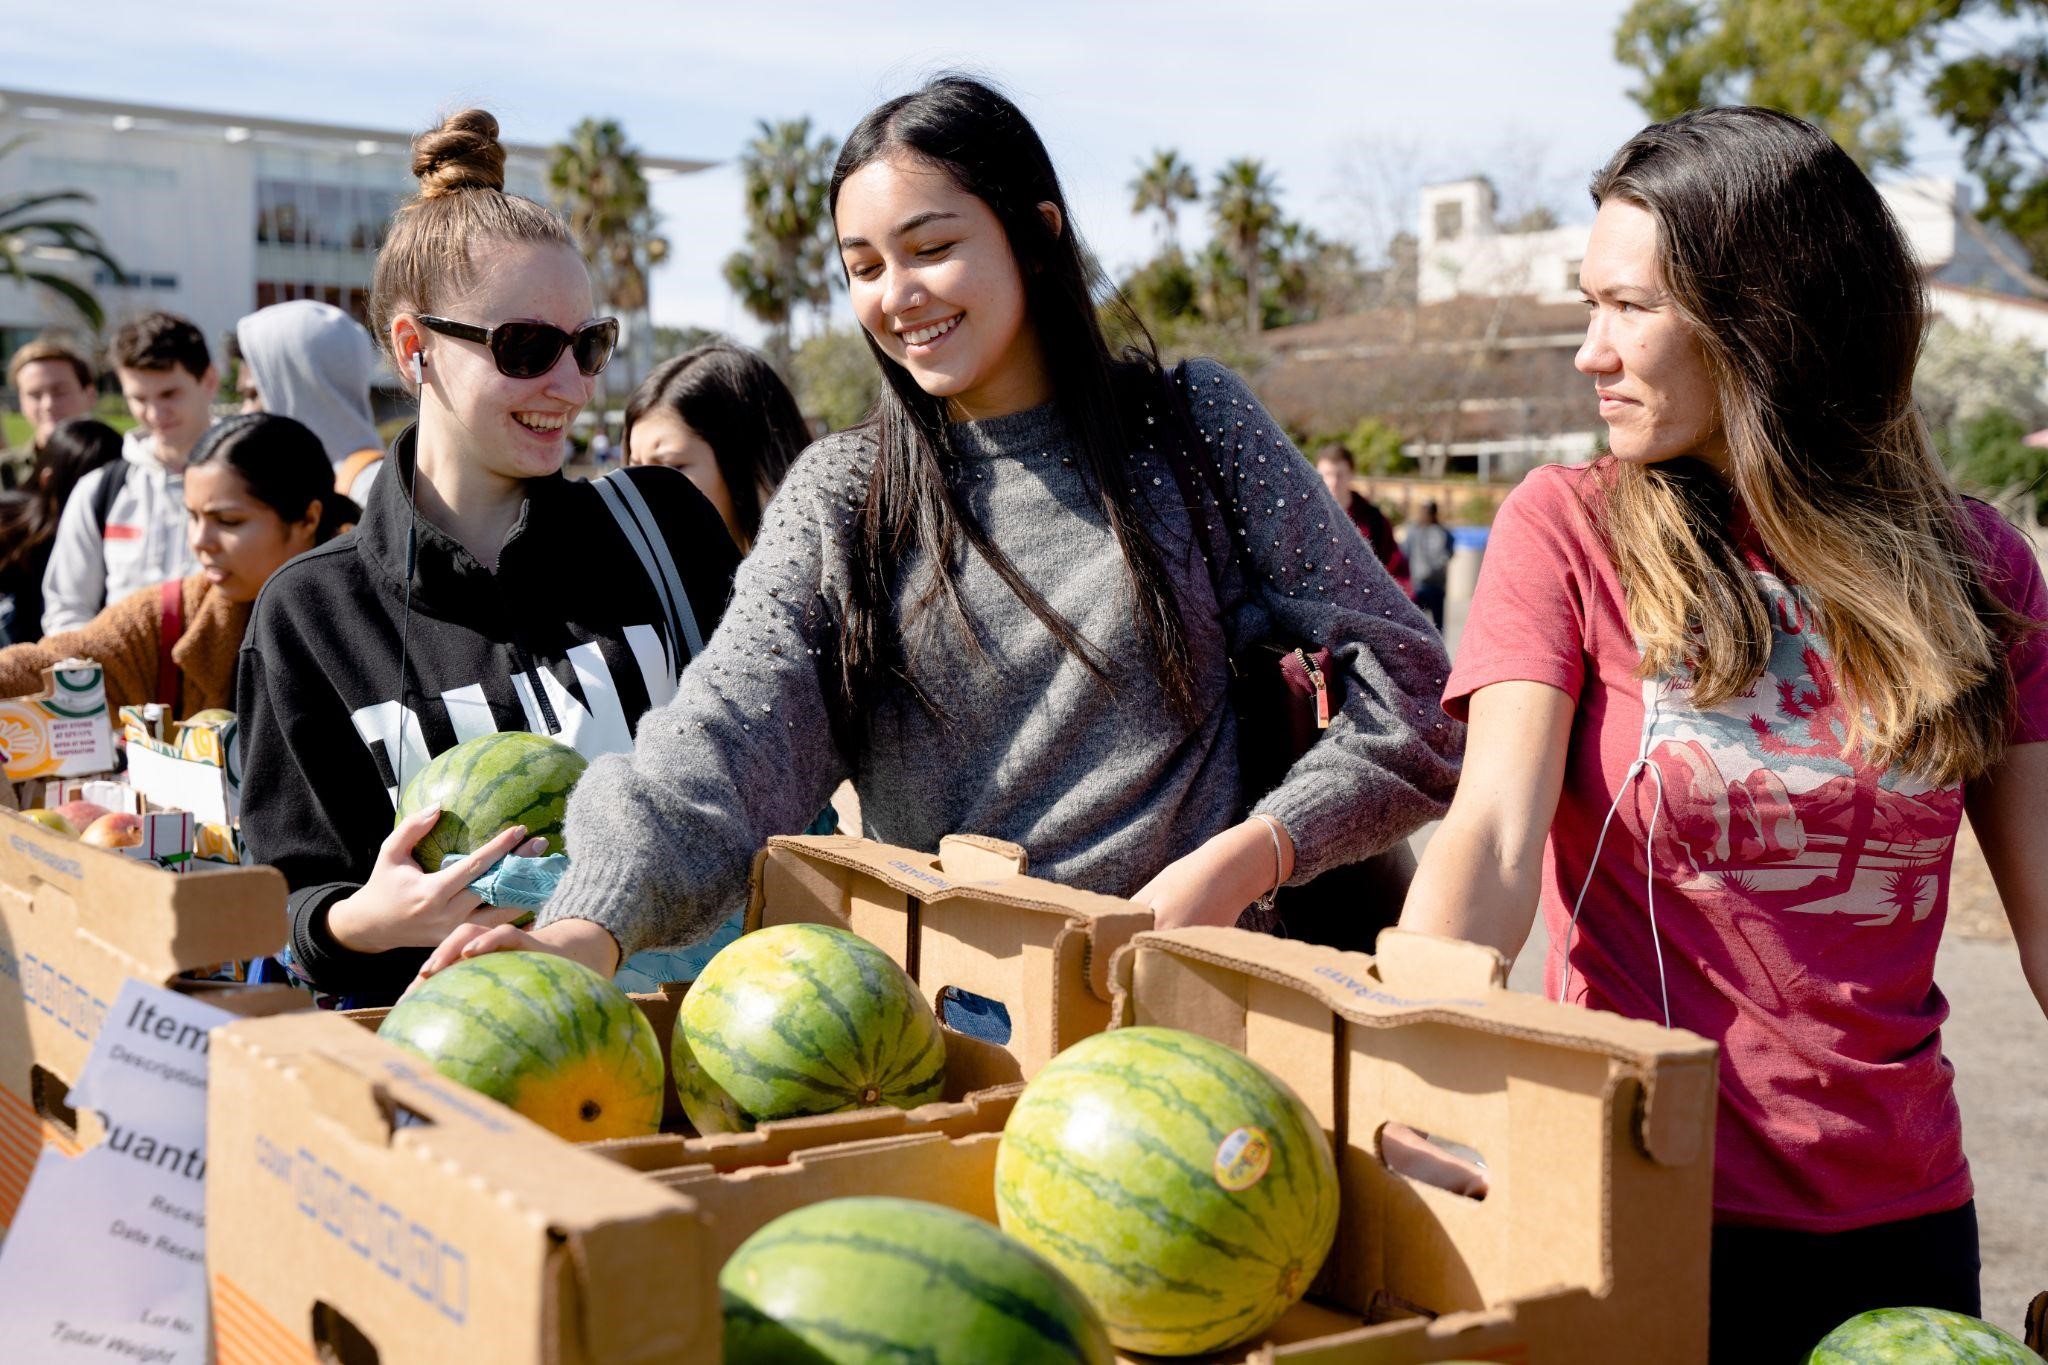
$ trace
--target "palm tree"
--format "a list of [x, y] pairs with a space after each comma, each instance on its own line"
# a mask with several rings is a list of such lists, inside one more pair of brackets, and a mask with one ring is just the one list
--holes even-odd
[[[47, 289], [68, 301], [97, 333], [106, 319], [98, 299], [87, 287], [49, 266], [64, 261], [90, 260], [106, 268], [117, 282], [124, 272], [94, 228], [68, 218], [48, 216], [54, 207], [66, 204], [92, 204], [91, 196], [79, 190], [65, 189], [0, 197], [0, 276]], [[0, 145], [0, 158], [6, 157], [30, 139], [22, 134]]]
[[793, 318], [800, 307], [822, 308], [830, 301], [828, 189], [836, 139], [821, 133], [814, 142], [809, 117], [772, 123], [763, 119], [740, 159], [749, 225], [746, 247], [727, 259], [723, 274], [749, 313], [771, 328], [767, 347], [772, 361], [785, 376], [791, 375]]
[[[649, 270], [667, 256], [668, 242], [656, 232], [658, 222], [638, 153], [616, 121], [585, 118], [554, 149], [547, 175], [551, 198], [566, 217], [571, 232], [591, 268], [601, 309], [633, 317], [646, 314], [649, 304]], [[651, 326], [635, 325], [627, 327], [628, 349], [636, 353], [651, 336]]]
[[1163, 247], [1177, 244], [1177, 204], [1199, 201], [1199, 188], [1192, 167], [1173, 149], [1157, 149], [1148, 163], [1141, 163], [1140, 174], [1129, 184], [1133, 194], [1131, 212], [1135, 217], [1154, 211], [1160, 215]]
[[1259, 278], [1260, 263], [1269, 237], [1280, 223], [1276, 184], [1260, 160], [1244, 157], [1230, 162], [1219, 172], [1210, 199], [1211, 210], [1227, 246], [1239, 264], [1245, 283], [1246, 331], [1255, 337], [1260, 330], [1262, 299]]

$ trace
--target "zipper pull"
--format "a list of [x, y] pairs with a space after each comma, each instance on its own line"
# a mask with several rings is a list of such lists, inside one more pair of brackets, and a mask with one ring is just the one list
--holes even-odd
[[1324, 672], [1315, 664], [1305, 649], [1296, 649], [1296, 654], [1301, 659], [1314, 691], [1318, 730], [1327, 729], [1331, 722], [1329, 690]]

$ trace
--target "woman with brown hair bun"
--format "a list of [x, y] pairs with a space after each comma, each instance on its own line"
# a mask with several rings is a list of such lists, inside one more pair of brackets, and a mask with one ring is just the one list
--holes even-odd
[[410, 855], [436, 813], [391, 823], [398, 792], [433, 756], [463, 740], [503, 729], [547, 734], [590, 756], [629, 749], [641, 714], [672, 697], [683, 666], [720, 618], [739, 556], [713, 507], [675, 470], [638, 468], [600, 486], [566, 480], [567, 434], [617, 343], [617, 321], [595, 316], [589, 274], [562, 221], [545, 207], [504, 191], [505, 152], [490, 114], [469, 109], [416, 139], [412, 156], [420, 193], [401, 208], [378, 259], [372, 290], [373, 330], [421, 404], [417, 422], [397, 439], [355, 534], [288, 565], [261, 598], [241, 659], [238, 687], [245, 758], [244, 833], [253, 856], [282, 870], [292, 890], [290, 966], [319, 991], [367, 1005], [395, 1001], [432, 947], [458, 924], [505, 922], [521, 912], [483, 905], [466, 884], [527, 840], [524, 830], [507, 830], [460, 867], [423, 872]]
[[1934, 977], [1958, 825], [1966, 813], [1989, 862], [2035, 996], [2048, 1011], [2048, 870], [2037, 855], [2048, 797], [2048, 595], [2031, 546], [1990, 507], [1958, 496], [1931, 450], [1911, 389], [1927, 308], [1919, 269], [1897, 224], [1862, 170], [1819, 129], [1768, 109], [1699, 110], [1637, 134], [1593, 180], [1597, 215], [1580, 272], [1590, 323], [1576, 364], [1594, 383], [1612, 454], [1588, 466], [1536, 470], [1497, 517], [1445, 704], [1470, 720], [1469, 768], [1408, 896], [1403, 925], [1520, 951], [1539, 905], [1548, 931], [1547, 990], [1558, 998], [1693, 1030], [1721, 1044], [1709, 1338], [1716, 1361], [1800, 1361], [1825, 1333], [1862, 1310], [1908, 1304], [1978, 1312], [1978, 1228]]

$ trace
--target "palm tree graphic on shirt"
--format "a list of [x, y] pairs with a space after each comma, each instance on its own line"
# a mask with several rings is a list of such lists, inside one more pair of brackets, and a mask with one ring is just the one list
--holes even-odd
[[[1646, 751], [1662, 778], [1664, 806], [1650, 851], [1657, 877], [1694, 894], [1724, 893], [1759, 909], [1815, 914], [1852, 913], [1870, 927], [1922, 920], [1932, 912], [1961, 815], [1961, 787], [1934, 788], [1910, 775], [1872, 768], [1859, 753], [1845, 752], [1849, 719], [1824, 642], [1802, 597], [1769, 574], [1758, 574], [1770, 603], [1774, 641], [1765, 673], [1747, 693], [1713, 709], [1693, 708], [1686, 678], [1663, 677], [1645, 682]], [[1652, 784], [1637, 789], [1638, 819], [1648, 825]]]

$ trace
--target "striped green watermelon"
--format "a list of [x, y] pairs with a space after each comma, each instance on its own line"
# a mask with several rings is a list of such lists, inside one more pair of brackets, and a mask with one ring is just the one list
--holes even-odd
[[568, 959], [536, 952], [501, 952], [466, 959], [437, 973], [405, 996], [378, 1027], [379, 1035], [423, 1057], [442, 1075], [505, 1104], [559, 1136], [574, 1141], [653, 1134], [659, 1128], [664, 1078], [660, 1045], [652, 1024], [626, 994], [598, 973]]
[[2041, 1365], [2041, 1359], [2017, 1339], [1993, 1325], [1961, 1313], [1943, 1309], [1910, 1307], [1878, 1309], [1857, 1315], [1832, 1331], [1808, 1356], [1808, 1365], [2005, 1365]]
[[525, 825], [531, 837], [546, 837], [550, 854], [563, 852], [562, 823], [571, 791], [587, 767], [587, 761], [571, 747], [549, 738], [525, 732], [499, 732], [467, 740], [433, 758], [407, 785], [397, 811], [398, 821], [435, 805], [443, 812], [437, 824], [415, 847], [414, 858], [425, 870], [438, 871], [446, 854], [468, 854], [513, 825]]
[[1310, 1112], [1286, 1085], [1240, 1053], [1195, 1034], [1163, 1028], [1134, 1026], [1086, 1038], [1055, 1057], [1025, 1089], [1005, 1127], [995, 1171], [1000, 1225], [1067, 1272], [1102, 1312], [1113, 1342], [1126, 1350], [1163, 1355], [1195, 1355], [1242, 1341], [1270, 1327], [1308, 1289], [1333, 1243], [1339, 1206], [1336, 1170], [1329, 1144]]
[[743, 935], [710, 959], [683, 999], [675, 1037], [685, 1045], [704, 1074], [754, 1121], [851, 1110], [881, 1104], [910, 1108], [939, 1098], [944, 1082], [944, 1040], [936, 1017], [914, 982], [881, 949], [847, 930], [810, 923], [777, 925]]
[[1100, 1319], [1076, 1286], [1043, 1258], [979, 1219], [939, 1205], [897, 1198], [860, 1197], [831, 1200], [784, 1214], [749, 1237], [721, 1270], [725, 1365], [872, 1365], [913, 1361], [923, 1365], [1108, 1365], [1114, 1358]]
[[682, 1028], [678, 1026], [671, 1034], [670, 1052], [671, 1068], [681, 1105], [689, 1122], [699, 1135], [749, 1131], [756, 1125], [736, 1102], [706, 1074], [690, 1048]]

